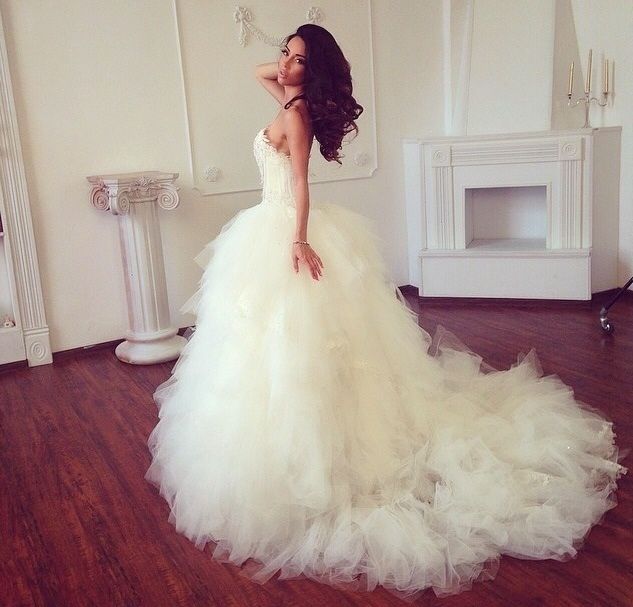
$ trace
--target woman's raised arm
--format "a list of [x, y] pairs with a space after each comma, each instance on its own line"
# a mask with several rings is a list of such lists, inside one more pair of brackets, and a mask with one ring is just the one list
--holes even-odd
[[266, 89], [279, 103], [281, 105], [284, 99], [284, 87], [277, 82], [278, 74], [278, 67], [277, 62], [271, 62], [257, 65], [255, 69], [255, 75], [257, 79]]

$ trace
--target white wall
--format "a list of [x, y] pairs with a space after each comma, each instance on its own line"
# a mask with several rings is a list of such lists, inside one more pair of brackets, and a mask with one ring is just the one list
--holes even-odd
[[613, 80], [614, 95], [608, 106], [604, 108], [592, 107], [590, 118], [592, 126], [603, 126], [622, 125], [620, 197], [619, 277], [623, 284], [633, 273], [633, 6], [633, 2], [629, 0], [572, 0], [573, 15], [580, 57], [585, 68], [589, 48], [593, 48], [594, 64], [594, 82], [597, 91], [601, 85], [602, 72], [600, 60], [605, 56], [614, 62], [615, 72]]
[[575, 61], [574, 99], [584, 91], [588, 50], [593, 49], [593, 93], [599, 93], [602, 85], [602, 61], [606, 55], [615, 66], [612, 82], [614, 94], [605, 109], [592, 105], [590, 120], [591, 126], [622, 126], [618, 271], [621, 285], [633, 274], [633, 112], [633, 0], [443, 0], [444, 10], [451, 11], [451, 31], [443, 34], [451, 37], [451, 44], [444, 43], [443, 48], [459, 53], [466, 6], [473, 6], [472, 43], [470, 50], [470, 70], [466, 75], [457, 73], [457, 57], [451, 57], [450, 66], [451, 91], [455, 94], [460, 85], [467, 86], [466, 106], [462, 109], [457, 102], [455, 111], [464, 113], [465, 130], [454, 129], [446, 134], [478, 134], [578, 128], [584, 124], [583, 108], [568, 108], [567, 103], [568, 70], [570, 61]]
[[[552, 100], [552, 129], [570, 129], [577, 128], [584, 124], [584, 110], [581, 104], [575, 107], [568, 106], [568, 80], [570, 63], [574, 62], [574, 74], [572, 96], [574, 101], [584, 93], [584, 81], [586, 62], [587, 57], [583, 57], [585, 64], [581, 61], [575, 27], [574, 15], [571, 0], [555, 0], [555, 29], [553, 63]], [[599, 85], [600, 79], [593, 81]]]
[[551, 0], [475, 0], [467, 131], [467, 135], [478, 134], [546, 130], [550, 128], [550, 103], [552, 72], [553, 34], [553, 6]]
[[[91, 207], [86, 175], [146, 169], [177, 171], [187, 184], [188, 163], [185, 114], [172, 0], [0, 0], [14, 85], [48, 321], [51, 329], [53, 351], [122, 338], [128, 326], [116, 218]], [[597, 57], [604, 51], [616, 61], [614, 106], [594, 111], [591, 117], [595, 126], [622, 124], [623, 130], [621, 201], [620, 268], [622, 283], [633, 271], [633, 186], [632, 61], [633, 1], [622, 0], [475, 0], [466, 133], [549, 129], [557, 105], [553, 101], [565, 62], [567, 45], [584, 60], [589, 46]], [[314, 198], [335, 199], [378, 220], [395, 283], [406, 283], [407, 267], [401, 138], [428, 137], [445, 134], [443, 52], [444, 4], [438, 0], [372, 0], [378, 154], [378, 168], [372, 178], [312, 185]], [[173, 322], [181, 327], [194, 320], [175, 311], [195, 289], [201, 272], [192, 259], [238, 210], [255, 204], [257, 191], [202, 197], [189, 187], [182, 187], [180, 208], [160, 215]], [[209, 108], [233, 118], [255, 101], [268, 108], [271, 118], [279, 111], [275, 101], [262, 87], [255, 99], [248, 93], [243, 106]], [[467, 0], [444, 0], [453, 4], [449, 28], [457, 36], [463, 29]], [[234, 73], [229, 62], [224, 71], [248, 92], [252, 90], [251, 74]], [[556, 18], [566, 11], [574, 15], [574, 31], [555, 29]], [[261, 62], [275, 59], [275, 49], [255, 41], [261, 47]], [[457, 57], [450, 57], [450, 73], [459, 74]], [[451, 81], [446, 89], [457, 95], [459, 87]], [[462, 49], [460, 41], [451, 41], [449, 49]], [[556, 2], [568, 2], [556, 13]]]
[[[53, 351], [122, 338], [127, 328], [127, 314], [116, 218], [90, 206], [87, 175], [151, 169], [180, 172], [181, 184], [188, 183], [186, 124], [172, 0], [40, 0], [0, 0], [12, 73], [47, 314]], [[381, 0], [373, 0], [374, 56], [377, 94], [378, 168], [372, 178], [312, 185], [314, 198], [328, 197], [380, 220], [381, 235], [387, 244], [385, 252], [397, 284], [403, 284], [407, 274], [401, 139], [414, 133], [422, 136], [441, 135], [441, 54], [440, 3]], [[189, 187], [180, 187], [181, 204], [175, 211], [160, 213], [170, 304], [175, 325], [185, 326], [195, 319], [177, 314], [177, 309], [195, 291], [201, 271], [192, 259], [237, 211], [257, 203], [257, 191], [201, 197]], [[223, 56], [225, 77], [236, 78], [246, 94], [231, 107], [209, 107], [233, 121], [254, 102], [268, 108], [271, 119], [278, 111], [278, 105], [262, 87], [255, 87], [258, 97], [252, 97], [253, 75], [231, 69], [230, 60]], [[258, 63], [276, 59], [276, 49], [252, 39], [262, 51]]]
[[[102, 172], [113, 173], [141, 168], [186, 171], [186, 156], [182, 98], [180, 92], [177, 48], [170, 2], [86, 2], [79, 0], [59, 2], [3, 1], [1, 5], [33, 217], [47, 319], [50, 328], [52, 351], [121, 338], [127, 329], [127, 312], [116, 218], [90, 206], [87, 176]], [[166, 245], [179, 254], [179, 249], [188, 247], [196, 222], [209, 222], [186, 203], [165, 231]], [[182, 245], [174, 246], [173, 230], [180, 230]]]

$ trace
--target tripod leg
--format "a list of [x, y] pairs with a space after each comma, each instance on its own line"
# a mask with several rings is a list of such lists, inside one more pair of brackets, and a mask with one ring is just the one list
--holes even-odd
[[608, 304], [602, 307], [600, 311], [600, 322], [602, 329], [608, 333], [612, 333], [614, 329], [613, 324], [608, 320], [607, 315], [609, 309], [619, 298], [628, 288], [633, 282], [633, 277], [631, 277], [627, 283], [621, 288], [619, 290], [614, 297], [610, 300]]

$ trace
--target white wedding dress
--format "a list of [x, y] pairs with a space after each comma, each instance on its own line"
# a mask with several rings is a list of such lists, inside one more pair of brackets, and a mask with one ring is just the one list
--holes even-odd
[[196, 328], [167, 380], [154, 393], [160, 417], [147, 442], [153, 459], [146, 476], [170, 505], [169, 521], [201, 550], [211, 540], [216, 560], [244, 565], [240, 573], [262, 584], [279, 570], [279, 578], [306, 576], [344, 589], [371, 590], [378, 584], [409, 601], [430, 586], [439, 595], [468, 589], [474, 579], [494, 576], [501, 553], [527, 559], [573, 558], [588, 532], [615, 503], [616, 479], [623, 473], [611, 423], [598, 412], [575, 400], [573, 390], [554, 375], [544, 376], [533, 349], [508, 370], [495, 370], [440, 325], [433, 338], [418, 326], [416, 316], [388, 276], [372, 220], [336, 204], [311, 202], [307, 238], [324, 263], [322, 279], [315, 281], [304, 264], [297, 275], [290, 260], [295, 218], [290, 157], [272, 147], [263, 128], [254, 139], [254, 151], [263, 184], [262, 201], [237, 213], [195, 259], [204, 269], [199, 288], [180, 310], [197, 314]]

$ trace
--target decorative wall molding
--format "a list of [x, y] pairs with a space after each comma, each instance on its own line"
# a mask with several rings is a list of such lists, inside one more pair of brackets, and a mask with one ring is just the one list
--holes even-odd
[[550, 162], [559, 160], [559, 146], [557, 141], [527, 141], [487, 143], [470, 146], [456, 146], [452, 150], [452, 165], [494, 164], [537, 162]]
[[4, 357], [8, 354], [14, 360], [23, 360], [25, 355], [29, 366], [33, 366], [52, 363], [52, 357], [49, 330], [46, 320], [36, 247], [29, 198], [10, 73], [2, 16], [0, 10], [0, 126], [0, 150], [0, 205], [3, 205], [5, 224], [5, 240], [9, 270], [9, 282], [14, 291], [12, 299], [15, 307], [16, 323], [14, 334], [9, 337], [10, 344], [5, 344], [3, 338], [4, 333], [0, 331], [0, 351], [3, 355], [3, 362], [11, 362]]
[[468, 119], [468, 112], [471, 66], [474, 17], [474, 0], [466, 0], [465, 15], [462, 30], [458, 36], [462, 42], [460, 52], [460, 63], [453, 108], [451, 135], [464, 135], [467, 133]]
[[437, 205], [433, 212], [433, 215], [435, 219], [432, 223], [432, 231], [436, 237], [429, 241], [434, 242], [437, 248], [450, 249], [454, 248], [455, 244], [454, 229], [454, 216], [453, 209], [454, 205], [453, 192], [453, 170], [447, 165], [442, 166], [435, 166], [433, 169], [433, 181], [437, 199]]
[[436, 167], [442, 167], [451, 166], [451, 145], [438, 145], [433, 147], [431, 154], [432, 161], [431, 162], [431, 166]]
[[[239, 44], [244, 47], [248, 42], [248, 32], [252, 33], [255, 37], [267, 44], [274, 46], [280, 46], [284, 37], [276, 37], [265, 33], [252, 23], [252, 14], [249, 8], [239, 6], [235, 8], [233, 15], [235, 22], [240, 25], [238, 36]], [[306, 21], [310, 23], [317, 23], [323, 20], [323, 14], [320, 8], [312, 6], [306, 11]]]
[[[173, 0], [172, 5], [180, 67], [186, 125], [189, 173], [192, 188], [202, 196], [259, 190], [256, 164], [248, 153], [257, 130], [272, 119], [265, 110], [272, 107], [264, 92], [262, 96], [262, 116], [254, 120], [257, 110], [247, 99], [242, 107], [226, 91], [243, 88], [240, 83], [217, 87], [216, 69], [209, 70], [208, 62], [202, 70], [199, 56], [218, 57], [233, 40], [231, 32], [223, 30], [207, 37], [196, 35], [194, 28], [206, 27], [211, 30], [231, 6], [233, 21], [239, 26], [238, 43], [247, 48], [250, 35], [267, 45], [279, 46], [283, 38], [270, 33], [255, 23], [255, 14], [251, 7], [230, 5], [225, 2], [214, 3], [210, 11], [195, 13], [197, 4]], [[343, 164], [325, 161], [318, 151], [318, 141], [314, 145], [309, 174], [310, 183], [326, 182], [371, 177], [377, 169], [377, 148], [371, 0], [350, 0], [341, 11], [336, 0], [323, 0], [319, 6], [306, 7], [305, 20], [314, 23], [324, 21], [327, 14], [335, 15], [334, 24], [341, 31], [341, 19], [347, 19], [354, 24], [357, 38], [349, 47], [350, 61], [354, 67], [354, 94], [364, 109], [360, 134], [345, 140], [341, 151]], [[289, 3], [283, 13], [279, 7], [269, 6], [266, 15], [282, 16], [290, 10], [295, 11], [295, 3]], [[227, 116], [218, 116], [218, 111], [211, 109], [214, 102]], [[243, 147], [238, 147], [234, 133], [246, 143]], [[267, 4], [260, 2], [256, 6], [267, 10]], [[278, 18], [275, 22], [283, 25], [285, 20]], [[229, 129], [232, 120], [235, 125], [235, 129]], [[241, 107], [244, 115], [237, 115]], [[230, 139], [226, 133], [233, 130]], [[244, 87], [252, 86], [246, 82]]]
[[557, 162], [561, 160], [583, 160], [582, 137], [567, 137], [536, 140], [526, 140], [486, 142], [481, 142], [476, 144], [462, 143], [432, 145], [432, 166], [454, 166], [480, 164], [494, 164], [548, 162]]
[[[460, 21], [453, 14], [453, 0], [443, 0], [442, 9], [443, 65], [444, 121], [445, 133], [450, 136], [466, 134], [467, 128], [468, 108], [474, 15], [474, 0], [463, 0]], [[453, 57], [458, 55], [459, 60], [457, 73], [455, 73]]]
[[572, 138], [563, 138], [559, 140], [559, 149], [558, 160], [583, 160], [583, 140], [579, 137], [574, 137]]
[[354, 157], [354, 161], [357, 166], [363, 166], [367, 165], [370, 159], [370, 157], [368, 153], [362, 151], [357, 153], [356, 153]]
[[555, 210], [557, 215], [556, 222], [559, 227], [556, 240], [560, 248], [569, 248], [580, 247], [582, 242], [582, 167], [581, 157], [560, 162], [561, 169], [559, 206]]
[[452, 129], [453, 111], [453, 104], [452, 83], [453, 79], [452, 68], [452, 30], [451, 26], [452, 14], [452, 0], [443, 0], [442, 7], [442, 40], [443, 46], [442, 50], [443, 72], [443, 92], [444, 126], [444, 133], [448, 135], [454, 134]]
[[215, 182], [221, 178], [222, 172], [220, 168], [215, 166], [210, 166], [205, 169], [204, 174], [206, 180], [210, 182]]

